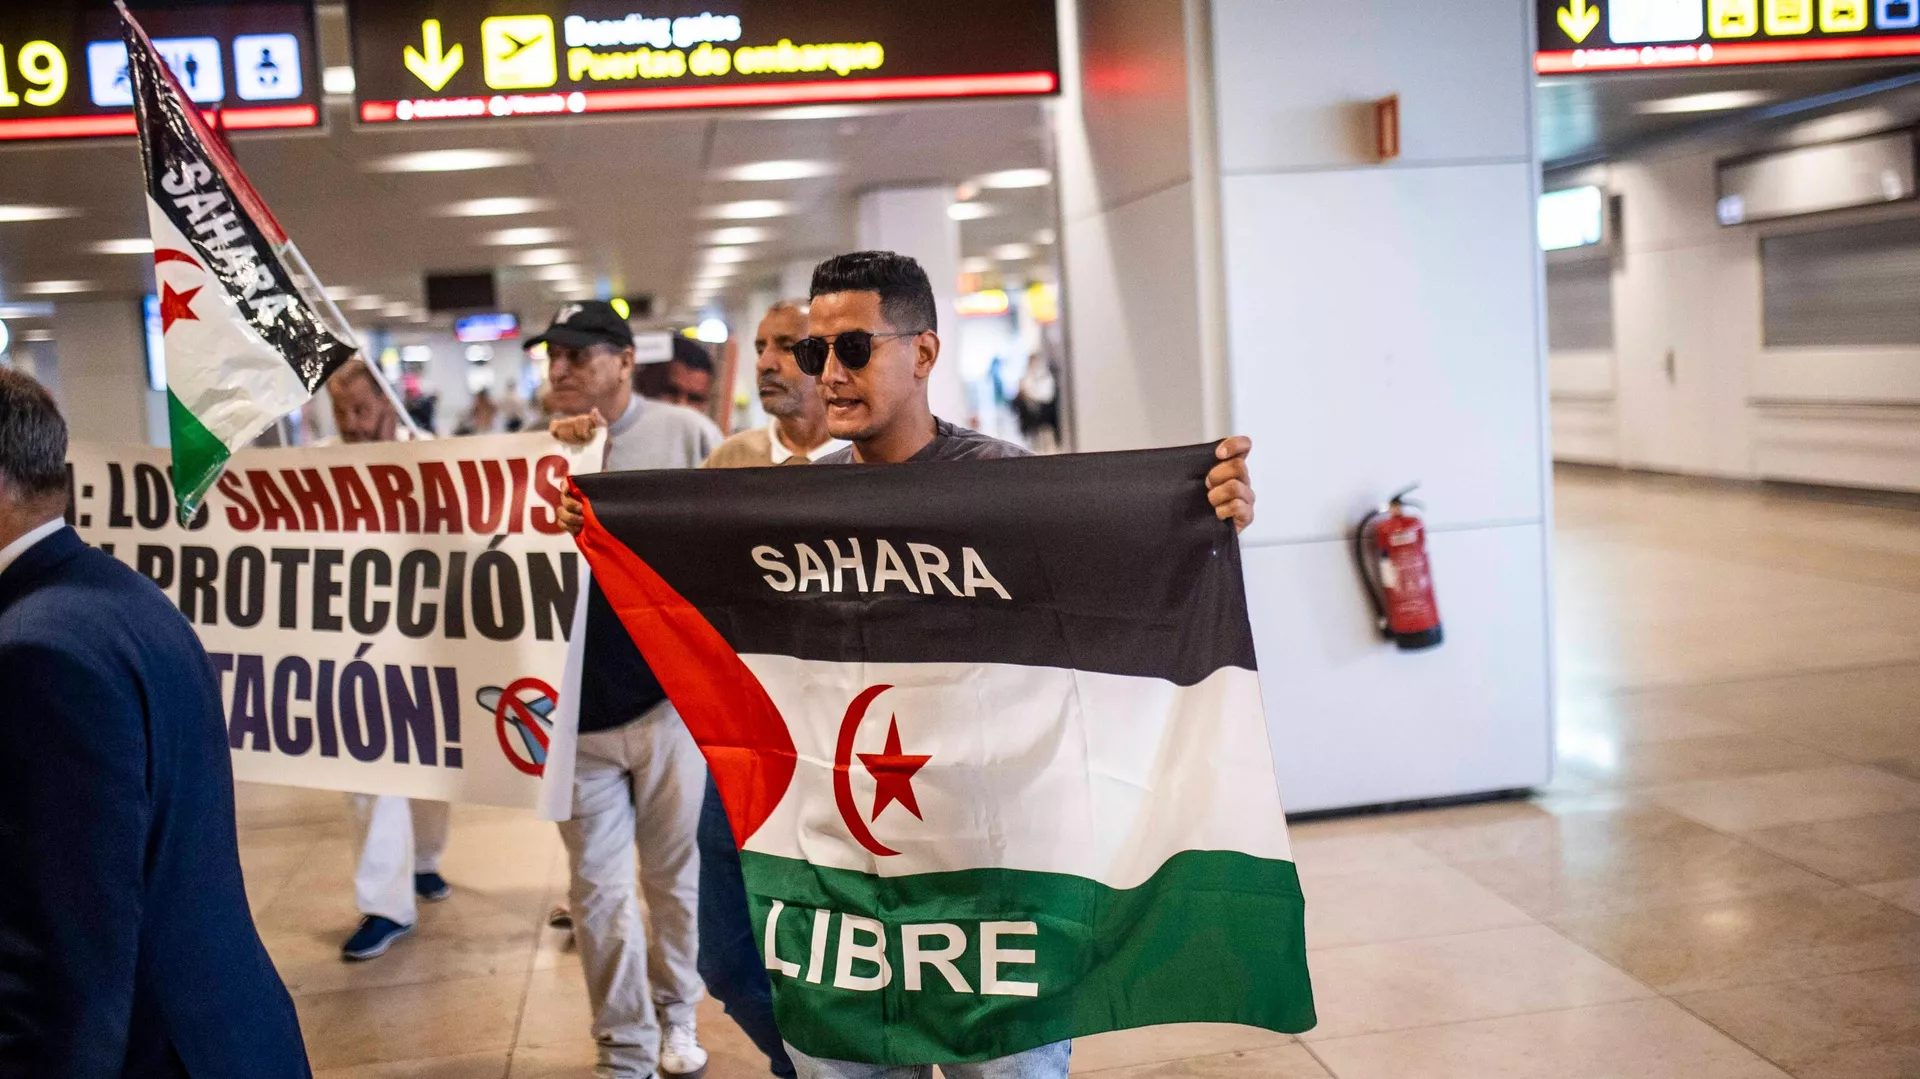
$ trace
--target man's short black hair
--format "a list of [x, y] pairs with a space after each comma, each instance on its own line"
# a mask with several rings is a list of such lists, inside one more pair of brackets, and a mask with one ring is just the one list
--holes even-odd
[[672, 360], [689, 369], [713, 373], [714, 367], [710, 353], [705, 346], [680, 334], [674, 334], [672, 340]]
[[810, 299], [831, 293], [869, 291], [879, 293], [882, 314], [897, 332], [937, 331], [937, 306], [928, 276], [918, 262], [911, 257], [888, 251], [862, 251], [834, 256], [816, 266], [811, 280]]
[[50, 393], [32, 378], [15, 370], [0, 368], [0, 472], [14, 500], [32, 499], [66, 492], [68, 480], [66, 471], [67, 427]]

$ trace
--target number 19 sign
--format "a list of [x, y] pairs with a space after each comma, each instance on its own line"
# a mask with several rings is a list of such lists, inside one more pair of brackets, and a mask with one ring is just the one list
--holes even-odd
[[[159, 8], [136, 4], [136, 15], [192, 98], [216, 127], [230, 131], [319, 125], [321, 92], [312, 4], [307, 3], [196, 4]], [[126, 55], [114, 8], [97, 0], [35, 0], [31, 3], [0, 3], [0, 141], [126, 135], [134, 133]]]

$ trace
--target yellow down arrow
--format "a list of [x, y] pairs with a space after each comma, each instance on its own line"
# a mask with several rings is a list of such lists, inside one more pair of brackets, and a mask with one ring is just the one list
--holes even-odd
[[439, 92], [464, 63], [463, 46], [457, 43], [443, 52], [442, 28], [439, 19], [428, 19], [422, 25], [424, 52], [410, 45], [404, 49], [405, 66], [432, 91]]
[[1572, 0], [1568, 6], [1557, 9], [1556, 14], [1558, 25], [1576, 45], [1583, 43], [1597, 25], [1601, 16], [1597, 6], [1589, 6], [1588, 0]]

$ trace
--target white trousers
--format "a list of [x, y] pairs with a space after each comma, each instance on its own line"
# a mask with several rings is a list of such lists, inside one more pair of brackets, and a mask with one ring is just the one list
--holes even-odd
[[[697, 970], [697, 912], [699, 897], [699, 860], [696, 835], [706, 782], [705, 761], [670, 703], [663, 702], [632, 722], [612, 730], [578, 735], [572, 819], [558, 825], [571, 861], [570, 909], [593, 1017], [592, 1033], [599, 1045], [599, 1074], [627, 1079], [651, 1078], [658, 1061], [661, 1023], [690, 1024], [704, 988]], [[643, 928], [639, 897], [644, 892], [648, 924]]]
[[361, 853], [355, 877], [356, 900], [360, 914], [381, 916], [404, 925], [413, 925], [417, 918], [414, 873], [436, 872], [448, 841], [450, 826], [450, 807], [444, 802], [409, 799], [401, 796], [353, 794], [349, 797], [357, 827]]

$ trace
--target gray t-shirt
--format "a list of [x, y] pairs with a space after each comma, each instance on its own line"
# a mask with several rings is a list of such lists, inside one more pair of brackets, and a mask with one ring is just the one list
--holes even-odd
[[650, 401], [635, 394], [627, 411], [609, 425], [605, 471], [698, 467], [723, 439], [721, 432], [708, 418], [688, 408]]
[[[935, 438], [906, 462], [984, 460], [1031, 456], [1031, 451], [1014, 444], [935, 418]], [[820, 458], [818, 464], [856, 464], [850, 446]]]

